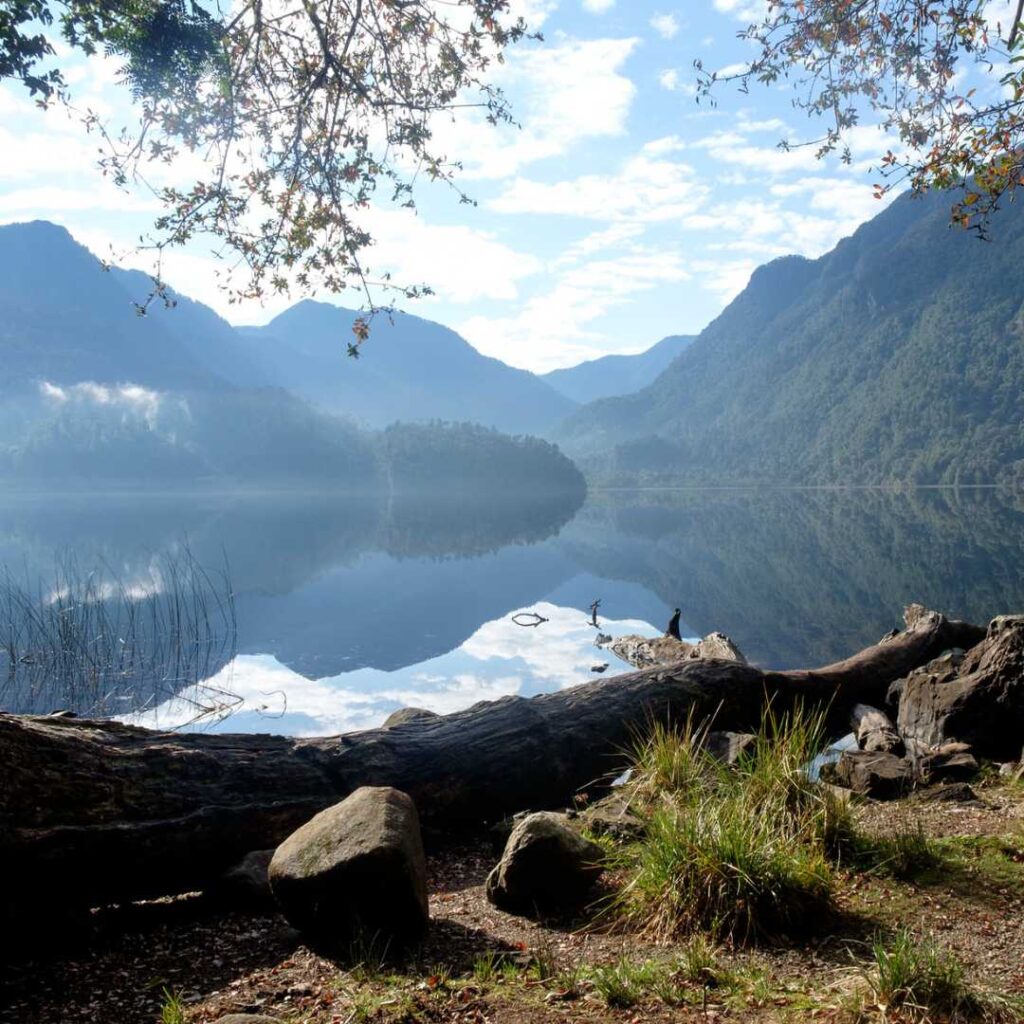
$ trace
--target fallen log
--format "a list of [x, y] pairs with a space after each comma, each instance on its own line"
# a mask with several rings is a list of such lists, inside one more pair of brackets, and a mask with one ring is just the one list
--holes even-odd
[[624, 767], [635, 739], [653, 720], [682, 721], [689, 714], [714, 717], [716, 729], [755, 730], [769, 700], [781, 709], [801, 702], [829, 708], [841, 732], [855, 703], [880, 703], [889, 684], [951, 648], [968, 648], [983, 638], [986, 630], [929, 612], [904, 630], [844, 661], [815, 670], [775, 672], [728, 660], [691, 660], [590, 683], [532, 698], [507, 697], [446, 716], [424, 717], [389, 727], [328, 738], [298, 739], [277, 736], [161, 733], [112, 722], [0, 715], [0, 853], [8, 915], [51, 898], [91, 906], [202, 888], [251, 850], [274, 847], [312, 815], [363, 785], [391, 785], [412, 795], [425, 822], [439, 826], [496, 818], [523, 809], [566, 805], [580, 789], [608, 781]]

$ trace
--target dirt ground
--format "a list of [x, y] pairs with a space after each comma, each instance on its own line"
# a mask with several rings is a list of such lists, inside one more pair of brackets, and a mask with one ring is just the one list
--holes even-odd
[[941, 842], [950, 855], [911, 882], [876, 874], [842, 872], [839, 896], [842, 917], [832, 932], [807, 945], [719, 951], [719, 963], [730, 984], [718, 985], [715, 978], [680, 982], [671, 998], [653, 989], [618, 1004], [588, 978], [595, 966], [647, 962], [671, 966], [678, 950], [582, 922], [536, 923], [499, 912], [484, 899], [483, 882], [497, 856], [489, 839], [462, 839], [444, 844], [429, 856], [431, 931], [425, 945], [401, 964], [381, 964], [377, 950], [362, 951], [360, 966], [329, 960], [311, 951], [279, 915], [224, 912], [196, 896], [94, 914], [92, 939], [48, 960], [0, 966], [0, 1020], [6, 1024], [208, 1024], [231, 1012], [265, 1013], [289, 1024], [360, 1024], [365, 1021], [461, 1024], [700, 1021], [774, 1022], [806, 1020], [839, 1021], [844, 996], [859, 983], [872, 936], [900, 927], [933, 938], [963, 961], [971, 978], [1010, 994], [1024, 995], [1024, 788], [991, 781], [976, 787], [981, 802], [925, 801], [918, 797], [892, 804], [865, 803], [856, 810], [863, 830], [881, 835], [918, 828]]

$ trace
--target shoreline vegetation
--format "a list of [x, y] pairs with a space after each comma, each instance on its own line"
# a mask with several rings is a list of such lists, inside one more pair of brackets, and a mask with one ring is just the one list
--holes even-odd
[[[448, 717], [409, 712], [388, 727], [331, 741], [345, 754], [331, 772], [355, 772], [341, 789], [391, 782], [413, 793], [423, 822], [432, 926], [423, 941], [403, 952], [380, 931], [363, 931], [339, 947], [296, 931], [273, 908], [263, 882], [248, 890], [249, 906], [214, 882], [189, 896], [152, 873], [179, 852], [216, 860], [197, 817], [174, 808], [199, 763], [206, 819], [235, 787], [256, 796], [225, 751], [242, 751], [269, 799], [279, 799], [282, 761], [267, 758], [288, 741], [257, 737], [180, 737], [69, 719], [0, 717], [0, 747], [13, 785], [5, 799], [11, 863], [24, 888], [22, 906], [45, 935], [47, 955], [7, 966], [0, 979], [14, 1021], [96, 1018], [169, 1024], [210, 1024], [230, 1012], [262, 1013], [285, 1024], [525, 1022], [795, 1021], [813, 1018], [844, 1024], [895, 1022], [1017, 1022], [1024, 1016], [1024, 775], [1018, 665], [1024, 652], [1024, 618], [999, 617], [983, 630], [910, 606], [904, 631], [843, 663], [806, 673], [763, 673], [737, 660], [679, 658], [658, 644], [664, 661], [643, 672], [563, 691], [573, 709], [553, 733], [534, 718], [528, 748], [515, 748], [514, 733], [492, 746], [499, 776], [475, 777], [473, 721], [486, 721], [493, 741], [499, 708], [548, 709], [559, 695], [483, 706]], [[508, 865], [534, 817], [585, 840], [589, 893], [583, 903], [508, 914], [492, 901], [483, 877], [499, 861], [507, 886], [517, 875]], [[159, 815], [172, 814], [178, 836], [154, 861], [148, 852], [171, 838], [152, 815], [129, 874], [150, 892], [74, 907], [81, 882], [99, 892], [94, 853], [115, 862], [124, 855], [105, 838], [94, 848], [88, 832], [116, 823], [108, 808], [97, 818], [88, 778], [103, 786], [112, 756], [129, 801], [118, 829], [127, 836], [145, 815], [147, 779], [163, 788]], [[565, 754], [584, 735], [631, 770], [621, 786], [577, 786], [566, 803], [558, 767], [541, 753], [547, 737]], [[459, 768], [473, 793], [440, 798], [434, 772], [448, 725], [460, 735]], [[71, 776], [50, 807], [39, 807], [29, 782], [33, 758], [65, 765]], [[621, 717], [624, 699], [645, 709], [614, 744], [595, 727], [600, 715]], [[820, 777], [809, 772], [849, 720], [859, 726], [859, 749], [829, 753]], [[61, 817], [76, 831], [75, 869], [60, 859]], [[532, 777], [537, 759], [551, 788], [547, 801], [514, 773]], [[391, 753], [405, 749], [418, 769], [405, 777], [386, 766]], [[888, 732], [856, 702], [876, 692]], [[28, 918], [15, 916], [4, 932], [28, 942]], [[768, 704], [749, 696], [755, 680], [777, 692]], [[652, 683], [676, 692], [674, 703], [652, 703]], [[548, 850], [539, 877], [566, 870]], [[307, 766], [317, 763], [317, 740], [300, 742]], [[298, 818], [339, 798], [321, 793]], [[545, 805], [564, 808], [558, 815], [522, 815]], [[63, 878], [59, 894], [33, 879]]]

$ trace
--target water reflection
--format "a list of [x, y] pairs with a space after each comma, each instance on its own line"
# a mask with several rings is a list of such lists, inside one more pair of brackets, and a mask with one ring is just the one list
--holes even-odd
[[[873, 642], [898, 622], [902, 606], [913, 599], [975, 622], [1024, 608], [1024, 504], [1017, 496], [971, 489], [909, 492], [763, 490], [595, 493], [581, 509], [572, 500], [535, 496], [496, 503], [464, 495], [427, 499], [345, 501], [316, 495], [238, 498], [153, 496], [143, 499], [65, 499], [41, 503], [8, 497], [0, 506], [0, 561], [51, 579], [55, 551], [73, 551], [80, 565], [107, 563], [126, 581], [143, 579], [155, 556], [178, 549], [185, 536], [201, 564], [230, 566], [238, 625], [238, 660], [215, 666], [212, 684], [243, 695], [246, 705], [223, 727], [267, 730], [332, 731], [375, 724], [403, 702], [447, 709], [500, 693], [535, 693], [591, 677], [586, 608], [598, 597], [611, 623], [643, 622], [661, 632], [674, 606], [681, 606], [688, 635], [727, 631], [752, 661], [780, 668], [827, 663]], [[511, 627], [508, 617], [515, 609], [543, 604], [556, 610], [545, 633]], [[160, 700], [167, 721], [186, 722], [198, 709]], [[0, 688], [0, 706], [19, 708], [17, 700]]]
[[[581, 610], [540, 602], [529, 608], [547, 620], [532, 628], [515, 624], [512, 613], [484, 624], [460, 646], [446, 654], [406, 668], [391, 671], [363, 668], [323, 678], [309, 678], [283, 665], [274, 655], [242, 655], [201, 687], [126, 719], [148, 727], [271, 732], [292, 735], [320, 735], [377, 727], [396, 709], [411, 705], [443, 714], [507, 695], [529, 696], [596, 679], [595, 666], [606, 666], [604, 676], [631, 670], [629, 666], [594, 644], [597, 632]], [[643, 621], [601, 621], [601, 631], [614, 637], [633, 632], [654, 635], [658, 632]]]

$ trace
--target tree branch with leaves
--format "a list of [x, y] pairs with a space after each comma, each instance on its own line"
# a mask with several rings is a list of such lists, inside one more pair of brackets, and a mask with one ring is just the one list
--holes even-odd
[[[188, 0], [0, 0], [0, 79], [19, 80], [42, 107], [74, 102], [56, 58], [58, 39], [89, 56], [101, 51], [122, 61], [121, 81], [130, 91], [138, 119], [116, 131], [95, 113], [83, 112], [84, 124], [103, 139], [100, 170], [122, 188], [173, 175], [187, 155], [198, 156], [202, 172], [187, 184], [151, 184], [164, 208], [144, 246], [162, 251], [201, 238], [211, 239], [223, 264], [223, 284], [233, 302], [271, 294], [359, 288], [372, 309], [371, 282], [411, 297], [427, 289], [393, 285], [387, 273], [372, 279], [365, 261], [372, 240], [365, 214], [374, 201], [414, 208], [416, 182], [423, 177], [448, 183], [469, 203], [454, 181], [460, 165], [434, 146], [436, 118], [476, 106], [492, 125], [512, 122], [506, 97], [486, 79], [507, 48], [528, 35], [526, 23], [510, 14], [510, 0], [240, 0], [225, 12]], [[153, 297], [167, 296], [157, 262]], [[357, 327], [353, 352], [365, 337], [365, 324]], [[152, 167], [170, 168], [155, 176]]]
[[[848, 140], [851, 128], [872, 121], [899, 140], [881, 160], [882, 179], [874, 188], [879, 198], [905, 181], [916, 190], [958, 188], [962, 191], [951, 212], [955, 222], [984, 236], [993, 210], [1024, 181], [1024, 64], [1020, 28], [1024, 0], [1019, 1], [1011, 22], [1004, 26], [991, 22], [990, 13], [996, 5], [982, 0], [768, 0], [765, 18], [739, 31], [739, 37], [753, 46], [754, 58], [740, 71], [723, 75], [707, 69], [697, 60], [698, 98], [712, 98], [723, 81], [737, 84], [745, 91], [756, 85], [771, 86], [788, 80], [794, 92], [793, 105], [825, 123], [824, 134], [810, 142], [820, 158], [837, 151], [844, 162], [852, 161]], [[784, 139], [783, 149], [795, 145]]]

